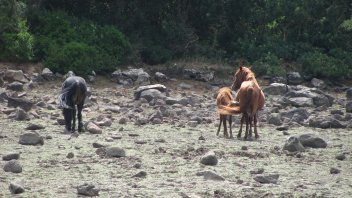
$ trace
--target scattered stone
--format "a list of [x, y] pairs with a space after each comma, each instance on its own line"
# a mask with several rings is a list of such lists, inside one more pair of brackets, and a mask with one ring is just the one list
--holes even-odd
[[280, 126], [276, 128], [276, 130], [281, 131], [285, 131], [289, 129], [289, 126], [287, 125], [283, 126]]
[[351, 100], [347, 102], [346, 105], [346, 112], [348, 113], [352, 113], [352, 100]]
[[241, 150], [248, 150], [248, 147], [247, 146], [243, 146], [242, 145]]
[[140, 169], [142, 165], [139, 163], [137, 163], [133, 165], [134, 168], [139, 169]]
[[20, 173], [22, 172], [22, 166], [19, 162], [18, 160], [12, 159], [14, 160], [7, 161], [4, 166], [3, 169], [5, 172]]
[[327, 87], [326, 83], [322, 80], [315, 78], [314, 77], [311, 81], [311, 84], [315, 87], [319, 89], [323, 89]]
[[342, 171], [338, 169], [339, 168], [331, 167], [330, 170], [330, 174], [338, 174]]
[[260, 183], [266, 184], [271, 183], [276, 184], [278, 180], [279, 176], [279, 174], [269, 174], [267, 175], [256, 175], [253, 179], [256, 181]]
[[250, 174], [261, 174], [265, 171], [264, 170], [263, 168], [257, 168], [255, 169], [250, 171]]
[[124, 149], [117, 147], [107, 147], [106, 150], [106, 155], [110, 157], [115, 157], [119, 158], [120, 157], [124, 157], [126, 156], [125, 151]]
[[35, 103], [29, 100], [24, 98], [8, 97], [7, 96], [8, 103], [8, 107], [15, 107], [13, 108], [19, 107], [24, 110], [27, 111], [29, 111], [33, 106], [34, 104]]
[[196, 127], [198, 125], [198, 121], [190, 121], [186, 124], [191, 127]]
[[103, 118], [103, 120], [96, 122], [94, 123], [97, 124], [99, 126], [107, 126], [108, 127], [112, 125], [112, 120], [108, 118]]
[[197, 176], [203, 176], [204, 179], [207, 180], [221, 181], [225, 181], [225, 178], [212, 171], [204, 171], [196, 173]]
[[[134, 92], [134, 96], [135, 100], [137, 100], [141, 97], [141, 93], [147, 90], [152, 89], [158, 90], [158, 91], [162, 93], [166, 92], [166, 87], [164, 85], [160, 84], [155, 84], [153, 85], [141, 86], [137, 88]], [[148, 101], [149, 103], [149, 100]]]
[[313, 100], [312, 98], [304, 97], [296, 97], [292, 98], [288, 98], [289, 103], [293, 106], [296, 107], [312, 107], [313, 105]]
[[335, 158], [338, 160], [342, 160], [341, 161], [346, 159], [346, 156], [343, 154], [338, 154], [338, 156], [337, 154]]
[[296, 136], [292, 136], [287, 139], [283, 148], [283, 150], [286, 150], [290, 152], [301, 152], [305, 151], [304, 147], [301, 143], [299, 139], [300, 138], [294, 137]]
[[126, 124], [128, 120], [127, 118], [123, 117], [119, 119], [118, 123], [121, 124]]
[[71, 159], [74, 157], [74, 153], [70, 152], [69, 152], [66, 157], [66, 158]]
[[214, 152], [212, 151], [209, 152], [205, 154], [205, 155], [201, 157], [200, 163], [205, 165], [209, 165], [213, 166], [217, 165], [218, 161], [218, 160]]
[[149, 89], [142, 91], [140, 95], [140, 98], [144, 98], [149, 102], [151, 102], [153, 100], [161, 99], [166, 97], [165, 93], [163, 93], [160, 91], [156, 89]]
[[145, 171], [141, 171], [136, 174], [131, 177], [145, 178], [147, 175], [147, 173]]
[[28, 120], [29, 120], [29, 115], [22, 109], [18, 107], [17, 106], [15, 113], [15, 120], [19, 121]]
[[22, 182], [18, 181], [13, 181], [15, 182], [11, 182], [9, 186], [9, 189], [12, 194], [20, 194], [24, 192], [25, 192], [25, 190], [23, 186]]
[[285, 135], [286, 136], [291, 134], [287, 131], [282, 131], [283, 135]]
[[352, 88], [349, 88], [346, 92], [346, 96], [348, 101], [352, 101]]
[[205, 141], [205, 137], [202, 135], [197, 139], [200, 140]]
[[79, 195], [89, 196], [91, 197], [95, 196], [99, 196], [99, 193], [100, 189], [96, 188], [93, 184], [89, 184], [85, 183], [85, 184], [78, 186], [77, 189]]
[[92, 143], [93, 148], [100, 148], [104, 147], [104, 145], [99, 143], [94, 142], [93, 145]]
[[271, 114], [270, 114], [267, 120], [267, 122], [270, 124], [274, 124], [272, 125], [278, 126], [282, 125], [281, 117], [279, 113], [273, 113]]
[[164, 82], [168, 81], [168, 77], [164, 74], [160, 72], [156, 72], [155, 75], [155, 79], [156, 81], [161, 83]]
[[24, 87], [22, 83], [18, 82], [14, 81], [16, 82], [13, 82], [7, 85], [6, 88], [6, 89], [14, 91], [21, 91], [25, 90], [22, 88]]
[[214, 72], [212, 71], [199, 70], [193, 69], [184, 69], [183, 74], [186, 79], [190, 79], [199, 81], [208, 82], [214, 79]]
[[24, 129], [31, 130], [38, 130], [46, 128], [44, 127], [46, 126], [44, 126], [40, 124], [37, 124], [31, 123]]
[[50, 69], [46, 68], [44, 68], [41, 74], [42, 77], [46, 80], [51, 81], [55, 79], [56, 78], [54, 74]]
[[19, 153], [13, 152], [11, 153], [6, 154], [1, 158], [5, 161], [9, 161], [15, 159], [15, 160], [19, 159], [20, 155]]
[[22, 70], [9, 70], [5, 71], [3, 79], [11, 83], [12, 82], [16, 81], [24, 83], [28, 83], [29, 81], [29, 80], [24, 74]]
[[298, 85], [303, 83], [303, 79], [299, 73], [297, 72], [290, 72], [287, 74], [287, 78], [288, 84], [293, 85]]
[[181, 89], [191, 89], [194, 87], [191, 85], [183, 82], [181, 83], [177, 86]]
[[298, 137], [298, 138], [300, 142], [301, 142], [304, 147], [319, 148], [325, 148], [327, 147], [327, 143], [322, 138], [315, 136], [317, 135], [311, 134], [303, 134]]
[[19, 140], [19, 144], [26, 145], [38, 145], [38, 144], [42, 145], [44, 144], [44, 140], [43, 137], [42, 137], [36, 132], [28, 132], [26, 133], [25, 133], [21, 135], [20, 134]]
[[131, 137], [138, 137], [140, 135], [136, 133], [129, 133], [128, 135]]
[[87, 131], [93, 134], [102, 134], [102, 129], [94, 123], [92, 122], [88, 122], [86, 127]]
[[273, 83], [271, 84], [265, 88], [263, 90], [264, 93], [268, 95], [284, 95], [288, 90], [288, 86], [286, 84], [280, 83]]
[[139, 117], [141, 118], [137, 118], [135, 122], [136, 125], [144, 125], [148, 123], [148, 119], [143, 117]]

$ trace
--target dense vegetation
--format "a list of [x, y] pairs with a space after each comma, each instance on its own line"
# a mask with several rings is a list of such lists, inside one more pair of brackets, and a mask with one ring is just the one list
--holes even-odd
[[100, 1], [86, 0], [0, 0], [0, 61], [41, 61], [50, 68], [59, 72], [65, 72], [70, 69], [82, 74], [88, 73], [92, 70], [99, 72], [110, 71], [119, 65], [142, 62], [153, 65], [173, 60], [200, 57], [215, 61], [230, 62], [234, 60], [243, 59], [250, 63], [259, 75], [284, 75], [288, 65], [298, 65], [305, 74], [321, 77], [352, 77], [352, 5], [350, 0], [266, 0], [262, 1], [246, 0], [157, 0], [146, 1], [136, 0], [104, 0]]

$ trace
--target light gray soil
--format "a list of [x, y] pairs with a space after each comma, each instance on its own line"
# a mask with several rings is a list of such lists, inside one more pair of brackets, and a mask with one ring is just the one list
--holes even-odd
[[[352, 143], [351, 132], [346, 129], [319, 129], [300, 127], [287, 130], [292, 135], [298, 135], [304, 133], [312, 133], [318, 135], [328, 143], [328, 147], [324, 149], [308, 149], [299, 155], [283, 153], [282, 148], [287, 137], [267, 124], [261, 123], [259, 127], [260, 140], [246, 141], [235, 139], [225, 139], [222, 135], [216, 136], [217, 115], [214, 108], [214, 123], [200, 125], [196, 128], [190, 127], [179, 128], [169, 123], [158, 125], [149, 124], [141, 126], [137, 126], [132, 123], [121, 125], [115, 120], [111, 127], [103, 127], [103, 134], [95, 135], [86, 132], [75, 138], [68, 140], [69, 135], [62, 133], [63, 127], [56, 124], [56, 120], [49, 116], [61, 110], [47, 111], [44, 118], [27, 121], [14, 121], [5, 114], [0, 114], [0, 150], [0, 157], [9, 152], [20, 152], [19, 162], [23, 165], [23, 172], [18, 174], [6, 172], [2, 168], [6, 161], [0, 161], [0, 197], [15, 197], [8, 189], [10, 182], [19, 179], [23, 180], [26, 191], [16, 197], [77, 197], [77, 186], [86, 182], [91, 183], [100, 188], [99, 197], [350, 197], [352, 193], [352, 172], [351, 147]], [[47, 127], [38, 131], [44, 138], [44, 146], [27, 146], [18, 144], [19, 136], [24, 133], [28, 123], [38, 123]], [[100, 143], [107, 146], [117, 146], [126, 150], [126, 157], [118, 158], [99, 157], [92, 143]], [[250, 171], [258, 168], [264, 168], [264, 174], [279, 174], [278, 184], [262, 184], [255, 181]], [[49, 99], [57, 94], [60, 84], [55, 85], [49, 84], [40, 86], [32, 92]], [[215, 166], [207, 166], [200, 164], [200, 157], [210, 150], [214, 151], [220, 162]], [[197, 172], [211, 170], [224, 177], [225, 181], [204, 180], [202, 176], [196, 176]], [[83, 116], [84, 121], [105, 113], [93, 108], [84, 109]], [[93, 85], [93, 93], [97, 94], [113, 84]], [[146, 178], [131, 177], [144, 170], [147, 174]], [[338, 174], [330, 174], [330, 167], [335, 167], [342, 171]], [[337, 160], [335, 156], [342, 153], [346, 155], [346, 159], [342, 161]], [[71, 152], [75, 155], [71, 160], [65, 156]], [[238, 125], [234, 125], [233, 129], [236, 137], [238, 129]], [[119, 100], [113, 95], [105, 95], [112, 100]], [[112, 119], [122, 116], [113, 112]], [[131, 132], [140, 136], [130, 136]], [[201, 135], [206, 140], [198, 140]], [[249, 150], [241, 150], [244, 145]], [[112, 139], [120, 135], [121, 139]], [[125, 90], [130, 94], [132, 90]]]

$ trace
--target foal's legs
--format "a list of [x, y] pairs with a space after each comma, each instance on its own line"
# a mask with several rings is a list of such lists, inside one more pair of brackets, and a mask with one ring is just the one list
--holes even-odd
[[247, 117], [249, 117], [249, 137], [252, 137], [252, 126], [253, 116], [252, 115]]
[[223, 115], [223, 120], [224, 132], [224, 136], [227, 137], [228, 137], [227, 126], [227, 122], [226, 124], [227, 120], [227, 115]]
[[238, 133], [237, 138], [241, 138], [242, 129], [244, 120], [244, 114], [243, 112], [241, 119], [240, 129]]
[[257, 130], [257, 112], [254, 116], [254, 128], [255, 138], [259, 138], [259, 136]]
[[230, 134], [230, 138], [233, 138], [232, 129], [232, 115], [229, 115], [229, 120]]
[[78, 125], [78, 132], [82, 132], [83, 125], [82, 118], [83, 102], [82, 104], [78, 104], [77, 106], [77, 110], [78, 112], [77, 111]]
[[250, 119], [247, 113], [245, 114], [246, 128], [244, 139], [247, 139], [248, 135], [249, 119], [250, 121]]
[[220, 114], [220, 120], [217, 133], [216, 135], [218, 136], [221, 128], [222, 118], [223, 120], [223, 115]]

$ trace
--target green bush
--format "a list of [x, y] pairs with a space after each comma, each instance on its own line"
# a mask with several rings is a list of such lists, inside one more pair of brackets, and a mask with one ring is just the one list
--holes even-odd
[[110, 26], [100, 26], [90, 21], [73, 17], [62, 11], [58, 11], [52, 12], [46, 11], [37, 16], [38, 24], [34, 29], [36, 36], [35, 54], [38, 60], [43, 59], [46, 66], [56, 72], [65, 72], [72, 70], [79, 74], [83, 75], [89, 73], [93, 70], [96, 72], [109, 72], [115, 69], [117, 65], [128, 61], [132, 51], [131, 45], [126, 37], [114, 27]]
[[150, 45], [141, 51], [141, 57], [143, 61], [149, 64], [153, 64], [152, 65], [164, 63], [169, 60], [170, 60], [172, 56], [172, 52], [164, 47], [163, 47], [159, 45]]
[[316, 52], [310, 52], [306, 53], [300, 57], [299, 61], [302, 65], [303, 71], [307, 74], [312, 74], [313, 76], [322, 77], [331, 77], [335, 78], [342, 77], [348, 77], [351, 75], [348, 71], [350, 70], [348, 66], [340, 59], [335, 58], [324, 53], [315, 51]]
[[267, 53], [267, 54], [254, 63], [253, 67], [252, 68], [255, 73], [259, 76], [261, 75], [278, 76], [284, 76], [286, 73], [281, 63], [282, 62], [276, 55], [269, 53]]
[[75, 74], [82, 75], [87, 74], [96, 69], [99, 64], [98, 50], [93, 47], [83, 43], [74, 42], [70, 42], [62, 46], [58, 46], [52, 45], [49, 50], [47, 56], [44, 60], [44, 64], [54, 71], [62, 73], [65, 73], [71, 70], [73, 70]]

